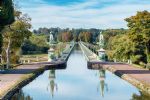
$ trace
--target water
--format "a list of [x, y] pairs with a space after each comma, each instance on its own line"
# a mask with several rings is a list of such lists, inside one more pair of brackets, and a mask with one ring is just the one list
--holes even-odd
[[[138, 98], [149, 98], [144, 95], [145, 94], [140, 94], [139, 90], [127, 82], [123, 80], [111, 73], [102, 69], [98, 70], [91, 70], [87, 69], [87, 63], [84, 56], [81, 51], [82, 50], [75, 49], [68, 60], [67, 67], [67, 69], [59, 70], [60, 69], [46, 71], [41, 75], [33, 81], [24, 87], [17, 93], [12, 97], [12, 100], [132, 100], [130, 99], [137, 100], [142, 100], [140, 99], [135, 99]], [[147, 100], [149, 99], [144, 99]]]

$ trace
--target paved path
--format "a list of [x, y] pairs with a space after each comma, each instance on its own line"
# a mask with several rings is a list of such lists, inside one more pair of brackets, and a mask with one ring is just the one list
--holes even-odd
[[13, 87], [17, 82], [18, 81], [25, 76], [27, 75], [25, 74], [28, 74], [42, 67], [39, 65], [21, 65], [15, 69], [10, 70], [6, 71], [0, 71], [0, 96], [1, 98], [1, 94], [2, 94], [6, 91], [10, 89], [12, 88], [10, 87]]
[[18, 82], [19, 81], [23, 81], [24, 79], [24, 77], [28, 77], [29, 74], [41, 68], [43, 68], [43, 70], [48, 68], [54, 68], [56, 67], [57, 69], [57, 64], [60, 68], [62, 64], [63, 69], [65, 66], [64, 64], [66, 63], [63, 61], [57, 61], [57, 63], [55, 62], [53, 62], [49, 63], [51, 62], [36, 63], [25, 65], [21, 65], [14, 69], [4, 71], [0, 71], [0, 99], [6, 94], [7, 94], [9, 90], [12, 90], [12, 87], [17, 86]]

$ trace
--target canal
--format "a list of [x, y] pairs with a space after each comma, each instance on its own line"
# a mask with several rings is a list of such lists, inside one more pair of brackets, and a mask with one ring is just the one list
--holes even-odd
[[135, 98], [140, 96], [141, 94], [138, 89], [133, 86], [127, 82], [123, 80], [111, 73], [102, 69], [96, 70], [91, 70], [87, 68], [87, 62], [83, 54], [80, 49], [77, 46], [70, 56], [67, 63], [67, 68], [65, 69], [58, 69], [48, 70], [46, 71], [34, 80], [24, 87], [14, 95], [11, 99], [12, 100], [132, 100], [130, 99], [136, 100]]

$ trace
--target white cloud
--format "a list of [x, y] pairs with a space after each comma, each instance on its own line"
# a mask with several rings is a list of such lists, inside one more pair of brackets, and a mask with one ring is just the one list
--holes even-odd
[[[44, 3], [44, 5], [33, 6], [34, 7], [30, 6], [29, 8], [22, 8], [23, 12], [25, 12], [29, 14], [29, 15], [32, 19], [33, 28], [46, 27], [60, 27], [64, 28], [68, 27], [73, 28], [123, 28], [121, 27], [126, 28], [126, 22], [123, 20], [127, 17], [132, 16], [130, 15], [135, 15], [137, 11], [141, 11], [146, 10], [150, 11], [150, 3], [148, 4], [134, 4], [130, 2], [132, 1], [127, 0], [124, 2], [113, 4], [102, 7], [101, 6], [108, 2], [102, 0], [100, 3], [98, 0], [87, 0], [87, 2], [81, 3], [76, 3], [69, 5], [62, 6], [52, 5], [45, 4], [44, 1], [40, 0], [34, 0], [34, 2], [39, 3]], [[117, 1], [115, 0], [108, 0], [111, 1]], [[95, 9], [94, 7], [95, 5]]]

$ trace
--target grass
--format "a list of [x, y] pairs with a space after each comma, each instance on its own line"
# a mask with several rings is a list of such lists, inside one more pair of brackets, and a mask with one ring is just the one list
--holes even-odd
[[30, 57], [34, 58], [35, 57], [45, 57], [49, 54], [31, 54], [27, 55], [22, 55], [22, 58]]
[[143, 67], [139, 65], [135, 64], [130, 64], [134, 66], [132, 67], [134, 67], [138, 68], [143, 69]]
[[30, 55], [22, 55], [21, 60], [26, 60], [26, 61], [30, 60], [30, 62], [36, 62], [47, 61], [48, 60], [48, 56], [47, 58], [48, 54], [32, 54]]

